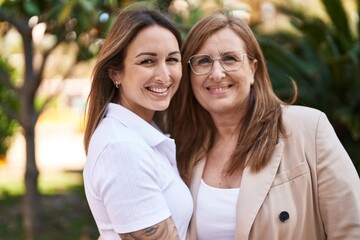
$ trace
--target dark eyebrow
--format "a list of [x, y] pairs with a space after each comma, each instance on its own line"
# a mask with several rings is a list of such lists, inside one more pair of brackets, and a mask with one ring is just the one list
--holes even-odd
[[170, 52], [169, 55], [180, 54], [181, 54], [180, 51], [172, 51], [174, 52]]
[[[138, 54], [135, 58], [136, 58], [143, 55], [158, 56], [158, 54], [151, 52], [142, 52]], [[178, 51], [172, 51], [174, 52], [170, 52], [168, 55], [180, 54], [180, 52]]]
[[142, 52], [138, 54], [135, 58], [136, 58], [143, 55], [157, 56], [157, 54], [152, 52]]

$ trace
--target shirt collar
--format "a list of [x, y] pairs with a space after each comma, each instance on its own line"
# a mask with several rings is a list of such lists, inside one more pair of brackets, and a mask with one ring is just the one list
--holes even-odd
[[143, 138], [151, 147], [155, 146], [166, 140], [170, 139], [159, 130], [154, 122], [151, 124], [147, 122], [136, 114], [124, 107], [118, 104], [113, 103], [109, 103], [105, 113], [105, 117], [113, 118], [120, 122]]

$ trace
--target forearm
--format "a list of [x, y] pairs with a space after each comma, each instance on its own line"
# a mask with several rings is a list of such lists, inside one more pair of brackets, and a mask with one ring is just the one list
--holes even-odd
[[147, 228], [139, 230], [134, 232], [122, 234], [119, 234], [122, 240], [150, 240], [154, 239], [161, 240], [179, 240], [179, 236], [175, 225], [171, 218], [171, 216], [163, 221], [156, 224]]

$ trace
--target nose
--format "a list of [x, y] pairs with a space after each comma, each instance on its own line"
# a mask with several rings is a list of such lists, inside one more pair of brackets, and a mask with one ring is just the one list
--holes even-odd
[[170, 70], [166, 63], [161, 63], [163, 64], [159, 64], [158, 68], [156, 68], [156, 77], [155, 75], [156, 80], [160, 81], [164, 83], [165, 83], [169, 82], [171, 77], [170, 76]]
[[219, 81], [223, 78], [225, 77], [225, 71], [221, 64], [219, 60], [217, 60], [213, 62], [213, 66], [212, 71], [210, 75], [210, 76], [213, 80], [217, 82], [218, 81]]

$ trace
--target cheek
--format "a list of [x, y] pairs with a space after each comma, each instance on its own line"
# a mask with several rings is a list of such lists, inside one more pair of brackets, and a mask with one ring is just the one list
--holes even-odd
[[192, 74], [191, 79], [191, 87], [196, 98], [198, 99], [199, 94], [200, 95], [202, 87], [202, 81], [199, 76], [193, 76]]
[[251, 69], [249, 68], [245, 68], [241, 70], [243, 71], [238, 72], [237, 74], [233, 76], [233, 79], [237, 80], [241, 86], [246, 88], [253, 84], [254, 80], [254, 75]]
[[181, 64], [177, 64], [177, 65], [172, 66], [170, 70], [174, 80], [178, 82], [179, 82], [182, 76], [182, 69]]
[[239, 82], [238, 87], [239, 91], [243, 92], [241, 93], [247, 95], [250, 91], [250, 90], [252, 83], [252, 77], [250, 76], [245, 77], [247, 78], [242, 78], [242, 81]]

